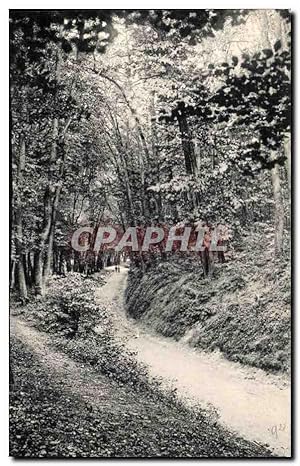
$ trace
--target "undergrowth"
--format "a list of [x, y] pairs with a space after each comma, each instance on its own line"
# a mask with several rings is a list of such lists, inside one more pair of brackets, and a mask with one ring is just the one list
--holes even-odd
[[132, 268], [129, 273], [126, 302], [128, 312], [132, 317], [139, 319], [164, 336], [182, 339], [194, 347], [209, 351], [220, 350], [228, 359], [271, 371], [290, 371], [290, 262], [287, 253], [276, 259], [273, 252], [273, 239], [271, 230], [265, 229], [263, 233], [259, 231], [246, 237], [238, 244], [231, 259], [224, 264], [217, 264], [213, 276], [204, 279], [199, 259], [193, 257], [173, 258], [156, 265], [143, 274], [139, 268]]
[[[67, 277], [53, 279], [46, 297], [22, 307], [17, 307], [13, 312], [38, 329], [51, 335], [52, 344], [82, 364], [92, 367], [89, 377], [93, 377], [92, 373], [104, 375], [106, 397], [111, 398], [109, 403], [93, 405], [84, 397], [80, 397], [64, 387], [66, 381], [63, 374], [49, 373], [43, 362], [27, 347], [16, 338], [12, 337], [11, 348], [12, 365], [15, 383], [10, 395], [10, 455], [17, 457], [158, 457], [259, 457], [270, 456], [271, 452], [263, 446], [242, 439], [220, 426], [212, 413], [196, 408], [190, 409], [178, 400], [174, 392], [162, 389], [159, 380], [149, 376], [145, 367], [137, 361], [114, 336], [114, 331], [107, 311], [95, 304], [94, 291], [102, 279], [86, 279], [77, 274], [71, 274]], [[94, 331], [95, 324], [102, 326], [101, 335]]]

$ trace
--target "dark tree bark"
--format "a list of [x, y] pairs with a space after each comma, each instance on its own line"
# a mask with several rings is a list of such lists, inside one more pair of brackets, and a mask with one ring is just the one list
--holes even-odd
[[26, 278], [24, 267], [24, 261], [23, 238], [23, 220], [22, 215], [21, 194], [20, 194], [23, 181], [23, 172], [25, 168], [26, 148], [25, 139], [26, 138], [22, 137], [20, 145], [20, 151], [18, 167], [17, 182], [17, 206], [15, 210], [15, 214], [14, 218], [15, 222], [15, 242], [17, 261], [17, 274], [18, 280], [19, 296], [22, 302], [26, 301], [28, 297], [27, 289]]
[[181, 106], [180, 110], [177, 111], [177, 118], [179, 126], [181, 136], [182, 146], [183, 151], [185, 160], [185, 165], [187, 174], [195, 174], [197, 169], [195, 153], [191, 135], [186, 115], [185, 111], [184, 106]]

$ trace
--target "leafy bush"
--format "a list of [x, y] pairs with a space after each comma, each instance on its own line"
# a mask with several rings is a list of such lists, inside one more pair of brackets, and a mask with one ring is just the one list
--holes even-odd
[[[95, 289], [105, 281], [100, 278], [87, 278], [75, 273], [71, 273], [65, 278], [52, 278], [46, 297], [38, 300], [18, 309], [21, 314], [38, 329], [53, 335], [52, 344], [56, 347], [70, 355], [74, 360], [90, 364], [96, 371], [105, 375], [119, 383], [128, 385], [143, 393], [155, 398], [164, 396], [160, 392], [160, 381], [148, 376], [147, 370], [121, 342], [115, 338], [113, 324], [106, 309], [97, 305], [95, 301]], [[165, 397], [166, 403], [179, 403], [174, 393], [171, 389]], [[101, 329], [100, 334], [94, 330], [96, 326]]]

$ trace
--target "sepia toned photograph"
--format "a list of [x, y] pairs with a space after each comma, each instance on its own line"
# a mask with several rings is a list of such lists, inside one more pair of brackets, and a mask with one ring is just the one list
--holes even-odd
[[292, 149], [292, 12], [287, 9], [71, 9], [59, 10], [9, 9], [10, 230], [9, 456], [16, 458], [180, 459], [231, 458], [292, 458], [292, 313], [291, 309]]

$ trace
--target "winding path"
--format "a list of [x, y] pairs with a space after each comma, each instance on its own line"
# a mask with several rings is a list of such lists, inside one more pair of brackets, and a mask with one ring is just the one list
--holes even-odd
[[[127, 276], [127, 268], [121, 267], [120, 273], [113, 272], [105, 285], [97, 289], [96, 294], [97, 299], [109, 309], [119, 338], [124, 342], [129, 349], [134, 351], [138, 360], [147, 365], [152, 375], [161, 377], [164, 383], [177, 389], [178, 395], [190, 404], [199, 404], [215, 412], [222, 424], [247, 439], [268, 444], [278, 456], [290, 456], [290, 431], [291, 427], [290, 412], [290, 385], [288, 379], [282, 375], [277, 376], [267, 374], [263, 371], [227, 361], [220, 354], [195, 351], [183, 343], [151, 333], [149, 329], [134, 320], [127, 317], [124, 310], [123, 299]], [[100, 333], [102, 328], [96, 328]]]

